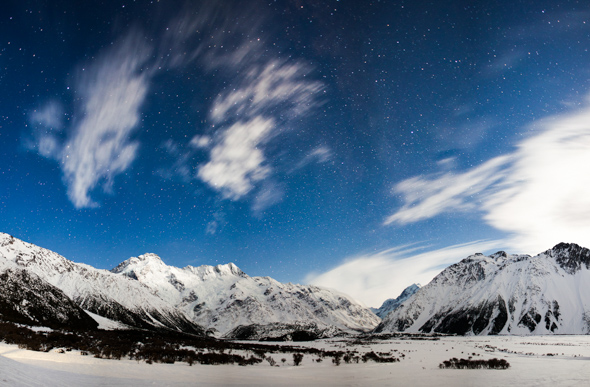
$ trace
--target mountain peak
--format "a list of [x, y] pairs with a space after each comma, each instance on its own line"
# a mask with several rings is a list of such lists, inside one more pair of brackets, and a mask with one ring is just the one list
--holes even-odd
[[415, 283], [405, 288], [402, 292], [397, 298], [393, 299], [389, 299], [384, 302], [380, 308], [376, 309], [372, 307], [372, 311], [379, 317], [384, 318], [391, 312], [401, 306], [404, 302], [421, 288], [421, 285]]
[[230, 276], [245, 277], [249, 276], [245, 273], [232, 262], [225, 264], [219, 264], [215, 266], [207, 265], [202, 265], [198, 267], [188, 266], [182, 269], [198, 275], [202, 280], [213, 277], [225, 277]]
[[447, 268], [411, 298], [386, 316], [374, 332], [402, 332], [445, 333], [466, 335], [511, 334], [587, 334], [590, 330], [587, 317], [590, 299], [585, 287], [590, 269], [590, 250], [575, 244], [561, 243], [550, 249], [533, 257], [526, 255], [507, 255], [503, 252], [498, 252], [488, 257], [472, 255]]
[[132, 257], [122, 262], [110, 271], [116, 274], [123, 274], [135, 279], [137, 279], [137, 275], [139, 272], [152, 271], [163, 271], [167, 266], [158, 255], [151, 253], [147, 253], [136, 257]]
[[555, 258], [556, 262], [567, 272], [571, 275], [581, 269], [582, 265], [583, 265], [590, 270], [590, 250], [573, 243], [563, 243], [563, 242], [556, 245], [551, 249], [545, 252], [546, 255]]
[[159, 256], [153, 253], [147, 253], [137, 257], [138, 260], [145, 262], [152, 262], [163, 263], [163, 262]]
[[561, 243], [556, 244], [550, 251], [556, 252], [567, 251], [578, 251], [584, 249], [584, 248], [577, 244], [573, 243], [559, 242]]
[[228, 274], [241, 276], [245, 274], [242, 270], [237, 267], [234, 263], [230, 262], [231, 263], [224, 264], [220, 264], [215, 266], [215, 271], [216, 271], [221, 274]]
[[507, 258], [508, 256], [506, 252], [504, 251], [499, 251], [495, 253], [490, 255], [490, 258], [496, 259], [497, 260], [503, 258]]

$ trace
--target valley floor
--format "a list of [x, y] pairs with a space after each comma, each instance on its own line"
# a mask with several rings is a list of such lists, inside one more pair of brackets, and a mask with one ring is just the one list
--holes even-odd
[[[343, 360], [340, 366], [335, 366], [329, 356], [316, 363], [317, 356], [306, 354], [300, 366], [294, 366], [292, 354], [277, 353], [271, 355], [278, 366], [271, 367], [268, 361], [252, 366], [223, 365], [151, 364], [129, 360], [107, 360], [81, 355], [79, 351], [60, 353], [54, 349], [48, 353], [23, 350], [14, 345], [0, 344], [0, 386], [144, 386], [148, 385], [167, 386], [230, 386], [234, 385], [269, 386], [315, 385], [328, 386], [406, 385], [421, 386], [504, 386], [518, 383], [519, 387], [532, 386], [587, 386], [590, 379], [590, 336], [535, 336], [497, 337], [443, 337], [438, 340], [426, 340], [394, 339], [362, 343], [338, 339], [295, 344], [302, 346], [344, 351], [351, 350], [361, 354], [372, 351], [399, 358], [400, 362], [382, 364], [370, 361], [346, 364]], [[506, 370], [467, 370], [439, 369], [439, 363], [452, 358], [466, 358], [470, 356], [474, 359], [506, 359], [511, 367]]]

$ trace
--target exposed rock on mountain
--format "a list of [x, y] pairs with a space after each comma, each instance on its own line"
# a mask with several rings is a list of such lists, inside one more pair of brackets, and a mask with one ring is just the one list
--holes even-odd
[[31, 273], [59, 289], [70, 299], [81, 308], [96, 314], [131, 326], [152, 329], [170, 329], [199, 334], [203, 334], [204, 330], [187, 319], [185, 315], [169, 305], [140, 283], [129, 278], [117, 275], [105, 270], [96, 269], [88, 265], [73, 262], [52, 251], [24, 242], [9, 235], [0, 233], [0, 261], [11, 263], [17, 267]]
[[590, 250], [574, 244], [560, 243], [553, 248], [533, 257], [526, 255], [510, 255], [500, 252], [487, 256], [475, 254], [446, 269], [385, 318], [374, 332], [435, 332], [474, 335], [499, 334], [590, 334]]
[[124, 261], [112, 271], [118, 274], [135, 279], [149, 288], [169, 304], [177, 307], [196, 323], [209, 329], [219, 336], [226, 335], [239, 326], [258, 326], [257, 330], [265, 331], [269, 324], [293, 324], [303, 326], [314, 324], [321, 331], [331, 328], [346, 330], [366, 331], [374, 328], [380, 322], [378, 317], [346, 296], [333, 291], [314, 286], [307, 286], [281, 283], [269, 277], [250, 277], [232, 263], [224, 265], [177, 268], [165, 265], [157, 255], [147, 254]]
[[98, 324], [76, 304], [59, 289], [46, 282], [36, 275], [18, 267], [11, 267], [4, 261], [0, 270], [0, 318], [7, 321], [36, 326], [45, 326], [56, 329], [63, 328], [69, 328], [79, 330], [97, 329]]
[[[268, 336], [269, 330], [275, 328], [283, 336], [309, 329], [309, 335], [325, 336], [327, 332], [352, 331], [367, 331], [373, 329], [380, 320], [369, 310], [359, 305], [343, 294], [317, 287], [280, 283], [268, 277], [250, 277], [233, 264], [179, 268], [168, 266], [156, 255], [148, 254], [126, 260], [110, 272], [70, 261], [56, 253], [0, 233], [0, 262], [16, 269], [23, 275], [39, 279], [60, 290], [74, 305], [93, 314], [133, 327], [149, 329], [170, 329], [190, 333], [205, 334], [205, 330], [217, 336], [222, 336], [241, 326], [248, 326], [253, 336]], [[33, 293], [27, 293], [27, 299], [14, 299], [15, 302], [29, 302], [37, 296]], [[13, 299], [7, 298], [8, 305]]]

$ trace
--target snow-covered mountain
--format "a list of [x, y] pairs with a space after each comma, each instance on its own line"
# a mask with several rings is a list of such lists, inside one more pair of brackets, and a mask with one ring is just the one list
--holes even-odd
[[233, 264], [179, 268], [166, 265], [159, 257], [153, 254], [146, 254], [141, 256], [128, 259], [112, 270], [112, 272], [134, 279], [146, 286], [170, 305], [173, 305], [186, 314], [193, 322], [212, 330], [215, 335], [225, 335], [239, 326], [249, 326], [249, 331], [256, 331], [255, 336], [271, 327], [278, 329], [278, 325], [283, 324], [282, 330], [298, 326], [304, 329], [311, 324], [321, 331], [330, 328], [365, 331], [372, 329], [380, 322], [379, 318], [366, 308], [361, 306], [345, 295], [315, 286], [306, 286], [279, 282], [269, 277], [250, 277]]
[[203, 329], [187, 319], [184, 314], [168, 304], [138, 281], [103, 270], [96, 269], [88, 265], [75, 263], [54, 252], [20, 240], [0, 232], [0, 260], [5, 265], [14, 265], [31, 273], [59, 289], [78, 306], [83, 309], [103, 317], [123, 323], [130, 326], [145, 328], [165, 328], [194, 333], [203, 333]]
[[401, 294], [396, 298], [388, 299], [384, 301], [380, 308], [371, 308], [372, 311], [378, 316], [383, 319], [391, 312], [396, 309], [401, 305], [411, 296], [415, 293], [421, 288], [421, 284], [412, 284], [403, 290]]
[[5, 320], [22, 324], [46, 326], [53, 328], [70, 328], [83, 330], [96, 328], [98, 324], [66, 295], [59, 289], [45, 281], [35, 274], [21, 268], [9, 261], [0, 261], [0, 315]]
[[[271, 331], [281, 332], [281, 336], [297, 333], [313, 328], [309, 333], [315, 335], [326, 335], [342, 331], [367, 331], [373, 329], [381, 320], [368, 309], [361, 306], [343, 294], [314, 286], [284, 284], [267, 277], [250, 277], [233, 264], [178, 268], [166, 265], [157, 255], [148, 254], [126, 260], [111, 271], [100, 270], [84, 264], [75, 263], [52, 251], [24, 242], [9, 235], [0, 233], [0, 269], [5, 266], [22, 271], [56, 289], [92, 316], [97, 315], [130, 326], [150, 329], [163, 328], [204, 335], [205, 330], [218, 336], [240, 331], [243, 337], [247, 331], [253, 337], [268, 336]], [[249, 328], [235, 331], [241, 325]], [[43, 298], [37, 297], [37, 301], [43, 302]]]
[[590, 334], [590, 250], [574, 244], [560, 243], [553, 248], [533, 257], [526, 255], [507, 255], [504, 251], [487, 256], [475, 254], [446, 269], [385, 318], [374, 332], [433, 332], [482, 335], [489, 334]]

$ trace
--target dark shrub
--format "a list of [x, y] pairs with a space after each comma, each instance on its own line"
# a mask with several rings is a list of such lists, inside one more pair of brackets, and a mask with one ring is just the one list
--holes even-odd
[[294, 354], [293, 355], [293, 361], [295, 366], [299, 366], [301, 363], [304, 356], [304, 355], [300, 353], [296, 353]]
[[333, 357], [332, 361], [334, 365], [339, 366], [341, 363], [341, 354], [337, 354]]
[[504, 359], [499, 359], [495, 358], [487, 360], [477, 360], [461, 359], [453, 358], [444, 362], [439, 365], [439, 368], [444, 369], [506, 369], [510, 367], [509, 363]]
[[399, 359], [394, 357], [382, 357], [376, 354], [375, 352], [371, 351], [372, 352], [365, 353], [362, 357], [363, 362], [367, 362], [369, 360], [380, 363], [388, 363], [399, 362]]

